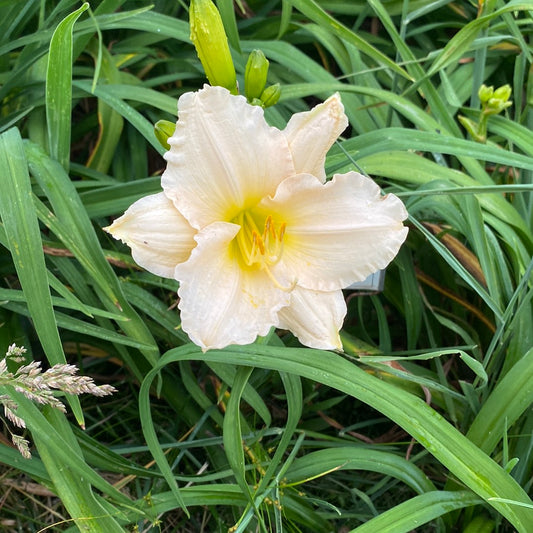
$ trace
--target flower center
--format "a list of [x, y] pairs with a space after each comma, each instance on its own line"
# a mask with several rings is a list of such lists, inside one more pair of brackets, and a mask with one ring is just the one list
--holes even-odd
[[283, 240], [285, 232], [286, 223], [276, 225], [273, 220], [271, 214], [266, 217], [262, 230], [260, 230], [254, 218], [249, 211], [243, 211], [232, 221], [242, 226], [235, 239], [240, 258], [243, 264], [249, 267], [259, 266], [260, 267], [269, 267], [274, 265], [280, 260], [283, 248]]
[[282, 286], [269, 269], [280, 261], [283, 251], [283, 244], [286, 227], [285, 221], [279, 224], [275, 223], [271, 215], [266, 216], [262, 228], [258, 220], [262, 217], [254, 216], [248, 209], [240, 213], [232, 221], [241, 227], [234, 240], [234, 250], [241, 264], [245, 268], [259, 268], [265, 271], [269, 277], [277, 287], [286, 290], [292, 290], [294, 285], [287, 287]]

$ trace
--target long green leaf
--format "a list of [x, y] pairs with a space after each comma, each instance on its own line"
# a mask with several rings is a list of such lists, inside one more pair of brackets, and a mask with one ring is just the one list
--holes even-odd
[[510, 427], [533, 403], [533, 348], [522, 357], [500, 381], [484, 403], [469, 429], [467, 435], [470, 440], [486, 453], [491, 453], [499, 441], [503, 438], [506, 427]]
[[[123, 129], [123, 119], [120, 114], [115, 111], [99, 99], [98, 104], [98, 111], [99, 133], [96, 145], [86, 165], [102, 173], [107, 172], [112, 161]], [[94, 57], [98, 58], [100, 53], [104, 58], [100, 61], [102, 74], [107, 83], [117, 83], [120, 78], [120, 72], [114, 63], [113, 58], [107, 49], [101, 47], [95, 51], [96, 46], [93, 46], [90, 51]]]
[[[2, 175], [2, 193], [0, 197], [0, 211], [20, 283], [27, 300], [27, 305], [40, 341], [51, 364], [62, 363], [66, 361], [57, 329], [48, 282], [39, 228], [33, 202], [28, 170], [22, 142], [18, 130], [12, 128], [0, 136], [0, 163], [4, 171]], [[47, 470], [71, 515], [76, 518], [89, 518], [84, 523], [91, 524], [91, 517], [101, 517], [102, 509], [94, 500], [90, 487], [83, 482], [79, 470], [85, 470], [84, 475], [87, 480], [87, 467], [84, 462], [75, 460], [78, 470], [74, 472], [63, 468], [72, 456], [64, 455], [64, 443], [66, 439], [73, 439], [70, 427], [62, 414], [55, 418], [55, 427], [50, 424], [30, 401], [14, 390], [10, 390], [9, 395], [15, 398], [19, 406], [18, 414], [24, 419], [32, 431]], [[78, 398], [74, 397], [69, 400], [78, 419], [82, 424], [83, 418]], [[119, 531], [113, 520], [102, 517], [102, 524], [108, 526], [107, 531]], [[98, 478], [98, 482], [104, 481], [91, 471], [93, 479]], [[61, 437], [56, 430], [58, 426], [62, 426]], [[72, 491], [77, 485], [78, 489], [75, 498]], [[95, 533], [101, 529], [94, 529]]]
[[[17, 273], [37, 335], [50, 364], [52, 365], [66, 362], [54, 315], [52, 302], [38, 221], [33, 202], [28, 166], [19, 131], [14, 128], [7, 131], [0, 136], [0, 165], [3, 171], [0, 175], [1, 192], [0, 197], [0, 213], [4, 226], [9, 247]], [[72, 398], [72, 405], [77, 418], [81, 424], [83, 417], [77, 398]]]
[[[95, 315], [118, 320], [124, 320], [121, 316], [116, 313], [106, 311], [93, 307], [85, 305], [76, 298], [72, 299], [62, 298], [52, 296], [52, 302], [55, 307], [61, 307], [74, 310], [78, 310], [91, 317]], [[19, 302], [26, 302], [26, 298], [23, 292], [15, 289], [6, 289], [0, 288], [0, 300]], [[55, 290], [59, 290], [55, 287], [54, 285]]]
[[252, 502], [252, 495], [245, 474], [245, 463], [242, 436], [241, 423], [240, 403], [243, 391], [254, 368], [248, 367], [242, 367], [237, 370], [231, 391], [230, 398], [227, 405], [223, 425], [223, 439], [225, 452], [229, 463], [234, 473], [237, 483], [241, 488], [244, 495]]
[[290, 0], [292, 5], [316, 23], [328, 27], [339, 37], [349, 42], [382, 66], [389, 69], [407, 79], [412, 79], [407, 72], [384, 54], [335, 19], [320, 7], [320, 5], [313, 0]]
[[419, 128], [429, 131], [436, 131], [440, 129], [440, 125], [438, 121], [410, 100], [402, 96], [386, 90], [358, 85], [354, 85], [333, 81], [320, 83], [312, 82], [307, 83], [284, 85], [280, 101], [284, 101], [296, 98], [301, 98], [322, 93], [330, 93], [338, 91], [342, 94], [352, 92], [372, 97], [376, 104], [386, 103], [409, 120]]
[[152, 365], [157, 357], [158, 351], [151, 333], [124, 296], [119, 281], [106, 259], [90, 220], [69, 177], [58, 163], [50, 158], [38, 147], [31, 143], [26, 143], [25, 147], [31, 171], [45, 192], [53, 207], [55, 216], [48, 211], [36, 198], [34, 201], [42, 221], [52, 229], [56, 235], [80, 262], [96, 285], [100, 287], [107, 298], [103, 298], [103, 302], [110, 310], [122, 313], [125, 320], [121, 321], [121, 328], [135, 340], [151, 348], [143, 348], [143, 354]]
[[506, 13], [531, 10], [533, 9], [533, 2], [524, 2], [517, 0], [511, 0], [506, 6], [490, 14], [477, 18], [460, 29], [449, 41], [428, 70], [427, 77], [431, 76], [448, 65], [457, 61], [469, 48], [481, 29], [489, 24], [491, 20], [500, 16]]
[[235, 8], [233, 0], [217, 0], [217, 6], [221, 16], [226, 34], [230, 45], [234, 49], [239, 53], [241, 53], [239, 36], [235, 12]]
[[[257, 492], [259, 495], [271, 482], [271, 478], [278, 469], [284, 455], [294, 437], [295, 432], [301, 416], [303, 408], [302, 387], [301, 381], [298, 376], [291, 374], [281, 373], [281, 377], [286, 391], [288, 417], [286, 426], [279, 443], [267, 469], [258, 487]], [[290, 464], [284, 463], [283, 469], [290, 467]], [[278, 471], [275, 478], [279, 478], [280, 474]]]
[[[131, 502], [128, 497], [123, 494], [97, 474], [85, 463], [74, 437], [69, 431], [68, 422], [64, 422], [58, 417], [64, 417], [61, 413], [51, 411], [48, 415], [53, 424], [44, 416], [34, 404], [21, 393], [11, 389], [9, 394], [15, 399], [19, 407], [17, 412], [26, 422], [37, 444], [48, 471], [55, 484], [58, 491], [64, 502], [69, 504], [69, 511], [75, 519], [80, 519], [80, 528], [85, 521], [96, 529], [83, 529], [81, 530], [97, 533], [119, 532], [124, 531], [114, 526], [111, 521], [108, 523], [105, 515], [102, 515], [102, 509], [94, 500], [89, 483], [111, 497], [117, 502], [129, 506]], [[109, 525], [109, 529], [104, 528]]]
[[432, 520], [452, 511], [479, 504], [481, 500], [471, 493], [464, 491], [434, 491], [417, 496], [392, 508], [351, 531], [350, 533], [399, 533], [407, 533], [426, 524]]
[[[344, 148], [358, 158], [378, 152], [389, 150], [407, 150], [439, 153], [453, 155], [458, 157], [465, 156], [520, 168], [533, 170], [533, 158], [506, 150], [493, 145], [486, 145], [462, 139], [442, 135], [436, 132], [422, 132], [400, 128], [388, 128], [362, 135], [344, 142]], [[486, 180], [486, 184], [493, 185], [493, 180]]]
[[344, 470], [362, 470], [376, 472], [386, 476], [391, 476], [399, 479], [419, 494], [434, 491], [436, 487], [423, 472], [411, 462], [393, 453], [368, 448], [358, 447], [339, 447], [311, 452], [295, 460], [286, 473], [284, 483], [288, 485], [300, 484], [308, 480], [326, 474], [331, 471]]
[[[171, 490], [175, 502], [188, 514], [186, 506], [177, 483], [163, 451], [159, 443], [151, 415], [150, 408], [150, 391], [153, 381], [157, 374], [150, 372], [143, 380], [139, 394], [139, 415], [142, 425], [143, 433], [147, 444], [160, 470]], [[158, 363], [155, 368], [161, 367]]]
[[[267, 427], [271, 426], [272, 418], [267, 406], [257, 391], [248, 383], [245, 387], [241, 395], [243, 400], [252, 408], [256, 411], [257, 415], [261, 417]], [[236, 369], [228, 365], [220, 365], [216, 363], [211, 363], [210, 367], [225, 383], [233, 388], [235, 379]]]
[[[58, 327], [85, 335], [92, 336], [101, 340], [116, 343], [120, 345], [131, 346], [143, 350], [147, 350], [150, 346], [129, 337], [120, 334], [112, 330], [101, 327], [78, 319], [69, 315], [55, 311], [54, 315]], [[12, 303], [4, 303], [3, 307], [14, 311], [22, 315], [31, 316], [23, 303], [10, 302]]]
[[16, 448], [8, 446], [4, 444], [0, 444], [0, 463], [6, 465], [30, 476], [49, 482], [49, 475], [42, 461], [37, 457], [33, 456], [29, 459], [24, 458]]
[[73, 86], [81, 89], [89, 95], [97, 97], [104, 102], [130, 122], [150, 143], [154, 149], [162, 155], [165, 150], [161, 145], [157, 139], [154, 132], [153, 124], [148, 121], [145, 117], [131, 106], [113, 94], [106, 85], [99, 85], [93, 90], [91, 82], [83, 80], [77, 80], [73, 82]]
[[[168, 363], [188, 359], [228, 362], [235, 364], [265, 368], [292, 373], [317, 381], [361, 400], [395, 421], [408, 432], [471, 490], [480, 496], [511, 522], [520, 533], [527, 533], [529, 524], [533, 523], [533, 510], [519, 504], [532, 505], [529, 497], [513, 478], [476, 446], [422, 400], [372, 376], [339, 355], [329, 352], [306, 349], [291, 349], [252, 345], [202, 353], [196, 347], [186, 346], [168, 351], [160, 360], [157, 366], [147, 376], [139, 398], [140, 406], [147, 416], [149, 412], [149, 387], [157, 372]], [[163, 454], [159, 453], [156, 459], [161, 469], [169, 469]], [[515, 505], [490, 498], [505, 498], [519, 503]]]
[[[48, 465], [58, 465], [54, 468], [47, 467], [56, 491], [76, 524], [81, 533], [120, 533], [124, 530], [115, 519], [122, 513], [110, 503], [107, 510], [101, 505], [92, 490], [90, 480], [103, 480], [86, 465], [81, 455], [73, 436], [68, 444], [75, 447], [68, 450], [65, 434], [70, 433], [70, 428], [63, 414], [51, 409], [48, 416], [54, 427], [58, 429], [56, 436], [61, 435], [60, 452], [49, 444], [38, 429], [33, 428], [32, 434], [38, 447], [42, 460]], [[64, 460], [65, 452], [70, 455], [69, 460]], [[108, 491], [114, 488], [110, 485], [105, 487]], [[115, 488], [114, 495], [120, 493]], [[123, 503], [129, 503], [122, 497]], [[104, 488], [104, 483], [99, 484]]]
[[46, 80], [46, 113], [51, 156], [62, 164], [63, 168], [68, 169], [70, 158], [71, 108], [72, 94], [72, 34], [74, 24], [81, 14], [89, 8], [89, 3], [85, 2], [80, 8], [63, 19], [57, 27], [51, 39]]

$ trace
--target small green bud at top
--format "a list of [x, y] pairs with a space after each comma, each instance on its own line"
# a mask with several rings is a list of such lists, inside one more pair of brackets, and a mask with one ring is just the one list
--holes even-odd
[[493, 115], [501, 113], [505, 109], [512, 105], [512, 101], [504, 101], [495, 98], [491, 98], [488, 102], [483, 112], [484, 113], [489, 115]]
[[478, 92], [478, 96], [480, 100], [481, 104], [486, 102], [491, 98], [492, 98], [494, 92], [494, 88], [492, 86], [488, 87], [486, 85], [482, 84], [479, 89]]
[[210, 84], [214, 86], [223, 86], [233, 94], [238, 94], [235, 70], [222, 20], [216, 7], [211, 0], [191, 0], [189, 13], [190, 25], [190, 37], [195, 47]]
[[263, 107], [269, 107], [275, 105], [278, 101], [281, 95], [281, 87], [279, 83], [275, 83], [277, 84], [271, 85], [264, 90], [261, 95], [260, 99], [263, 103]]
[[505, 109], [512, 105], [512, 101], [509, 100], [512, 90], [510, 86], [507, 84], [501, 87], [500, 87], [494, 91], [492, 96], [483, 106], [483, 112], [487, 115], [493, 115], [501, 113]]
[[261, 95], [266, 85], [269, 62], [261, 50], [253, 50], [250, 54], [246, 65], [244, 81], [245, 81], [245, 94], [248, 100], [251, 101], [255, 98], [259, 98]]
[[156, 137], [160, 143], [166, 150], [170, 150], [170, 146], [168, 143], [168, 138], [172, 136], [175, 132], [176, 124], [172, 122], [165, 120], [159, 120], [154, 126], [154, 132]]
[[493, 98], [495, 98], [505, 102], [509, 100], [510, 96], [511, 96], [512, 90], [509, 84], [505, 84], [507, 85], [502, 86], [495, 90], [493, 94]]

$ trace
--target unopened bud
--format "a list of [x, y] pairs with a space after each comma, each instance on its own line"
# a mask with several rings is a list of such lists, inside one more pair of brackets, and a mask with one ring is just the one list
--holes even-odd
[[170, 150], [170, 146], [168, 143], [168, 138], [172, 136], [175, 132], [176, 124], [172, 122], [165, 120], [159, 120], [154, 126], [154, 132], [156, 137], [160, 143], [166, 150]]
[[269, 107], [275, 105], [278, 101], [281, 95], [281, 87], [279, 83], [268, 86], [262, 93], [260, 97], [263, 107]]
[[492, 115], [501, 113], [504, 110], [512, 105], [512, 101], [509, 100], [512, 90], [510, 86], [507, 84], [500, 87], [494, 91], [492, 96], [485, 104], [483, 112], [486, 114]]
[[246, 65], [244, 81], [245, 83], [245, 94], [248, 100], [251, 101], [255, 98], [260, 98], [266, 84], [269, 65], [269, 62], [261, 50], [253, 50], [250, 54]]
[[491, 98], [492, 98], [494, 92], [494, 88], [492, 86], [488, 87], [486, 85], [482, 84], [479, 89], [478, 92], [478, 96], [480, 100], [481, 104], [486, 102]]
[[210, 84], [214, 86], [223, 86], [233, 94], [237, 94], [236, 74], [228, 43], [227, 38], [219, 12], [211, 0], [191, 0], [189, 13], [190, 21], [190, 37], [195, 47]]
[[510, 96], [511, 96], [512, 90], [509, 84], [500, 87], [494, 91], [493, 96], [493, 97], [502, 101], [506, 101], [509, 100]]

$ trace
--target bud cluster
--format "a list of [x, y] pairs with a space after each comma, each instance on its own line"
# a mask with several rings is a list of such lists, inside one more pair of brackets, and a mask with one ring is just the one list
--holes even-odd
[[511, 87], [507, 84], [496, 89], [492, 86], [488, 87], [483, 84], [478, 91], [478, 95], [481, 105], [481, 109], [478, 122], [463, 116], [457, 117], [461, 123], [470, 134], [475, 141], [486, 143], [487, 135], [487, 125], [490, 116], [499, 114], [513, 104], [510, 99], [512, 91]]
[[[189, 12], [190, 30], [190, 38], [195, 47], [209, 83], [213, 86], [220, 86], [226, 88], [233, 94], [239, 93], [235, 69], [222, 19], [218, 10], [212, 0], [191, 0]], [[281, 94], [281, 87], [279, 83], [267, 86], [267, 78], [269, 62], [261, 50], [253, 50], [250, 54], [245, 68], [244, 81], [244, 94], [250, 104], [260, 106], [264, 108], [272, 106], [278, 102]], [[159, 120], [154, 127], [154, 133], [160, 143], [165, 149], [169, 151], [168, 139], [174, 133], [175, 124], [165, 120]]]
[[249, 103], [263, 107], [268, 107], [274, 105], [279, 99], [281, 92], [281, 88], [279, 83], [266, 87], [267, 78], [269, 63], [264, 54], [261, 50], [253, 50], [250, 54], [246, 65], [244, 81], [245, 83], [245, 95]]
[[494, 90], [492, 86], [488, 87], [482, 84], [479, 89], [478, 94], [482, 107], [482, 113], [486, 115], [498, 114], [508, 107], [512, 105], [512, 101], [509, 100], [512, 92], [511, 86], [507, 84]]

